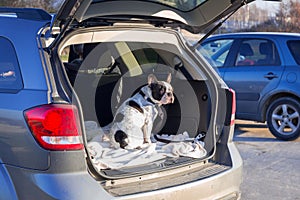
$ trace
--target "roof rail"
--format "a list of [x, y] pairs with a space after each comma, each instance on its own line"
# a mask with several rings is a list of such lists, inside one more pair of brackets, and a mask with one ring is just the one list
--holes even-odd
[[35, 8], [14, 8], [4, 7], [0, 7], [0, 16], [13, 17], [24, 19], [34, 20], [39, 21], [50, 21], [52, 17], [50, 14], [45, 11], [41, 9]]

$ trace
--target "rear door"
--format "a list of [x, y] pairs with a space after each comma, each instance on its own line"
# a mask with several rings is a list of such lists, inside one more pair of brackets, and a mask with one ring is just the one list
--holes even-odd
[[276, 88], [279, 83], [284, 68], [281, 64], [281, 60], [279, 56], [277, 47], [275, 42], [268, 39], [251, 37], [249, 38], [238, 39], [238, 46], [232, 55], [232, 58], [229, 62], [225, 70], [223, 77], [224, 81], [232, 88], [236, 91], [237, 105], [237, 118], [244, 117], [248, 119], [253, 115], [259, 114], [259, 105], [262, 98], [272, 92], [272, 90]]

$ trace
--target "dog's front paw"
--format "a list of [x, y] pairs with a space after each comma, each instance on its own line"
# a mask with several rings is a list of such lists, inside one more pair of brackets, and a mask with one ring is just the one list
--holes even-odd
[[151, 144], [152, 143], [150, 139], [146, 138], [148, 139], [144, 138], [144, 144]]

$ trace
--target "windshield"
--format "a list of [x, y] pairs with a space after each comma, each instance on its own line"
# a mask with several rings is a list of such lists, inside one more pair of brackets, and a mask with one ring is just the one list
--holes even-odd
[[[146, 1], [154, 2], [166, 5], [181, 11], [188, 11], [192, 10], [201, 4], [207, 1], [208, 0], [143, 0]], [[98, 2], [105, 1], [107, 0], [95, 0], [92, 2]]]
[[222, 40], [214, 41], [210, 41], [202, 43], [197, 49], [206, 59], [213, 67], [223, 67], [225, 63], [225, 60], [233, 43], [233, 39], [220, 39]]

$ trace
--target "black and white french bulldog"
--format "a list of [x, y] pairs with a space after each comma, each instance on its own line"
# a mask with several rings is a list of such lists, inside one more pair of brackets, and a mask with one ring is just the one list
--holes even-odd
[[117, 111], [113, 121], [112, 127], [110, 131], [110, 140], [112, 145], [116, 148], [132, 149], [141, 148], [143, 144], [148, 143], [152, 143], [150, 139], [152, 131], [154, 121], [158, 114], [157, 106], [173, 103], [174, 101], [173, 88], [170, 83], [171, 81], [171, 74], [169, 74], [166, 81], [158, 81], [156, 77], [152, 73], [148, 77], [148, 85], [141, 88], [139, 92], [132, 97], [128, 99], [121, 105]]

